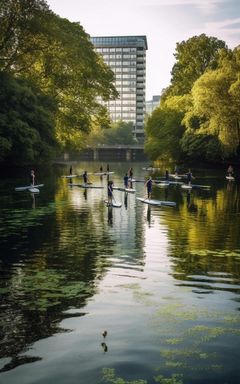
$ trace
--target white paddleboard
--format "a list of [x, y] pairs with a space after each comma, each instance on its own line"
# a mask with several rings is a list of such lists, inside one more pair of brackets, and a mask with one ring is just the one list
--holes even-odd
[[92, 174], [96, 175], [100, 175], [98, 176], [105, 175], [110, 175], [115, 173], [112, 171], [108, 171], [106, 172], [95, 172]]
[[137, 200], [138, 200], [144, 203], [157, 206], [176, 206], [176, 202], [167, 201], [163, 201], [152, 199], [137, 198]]
[[159, 182], [161, 183], [157, 183], [155, 184], [159, 187], [167, 187], [171, 184], [168, 182]]
[[79, 176], [75, 174], [71, 175], [66, 175], [60, 176], [63, 178], [73, 178]]
[[104, 200], [104, 201], [106, 204], [106, 206], [108, 206], [120, 208], [122, 205], [122, 203], [116, 201], [112, 201], [112, 203], [109, 203], [108, 200]]
[[29, 188], [28, 191], [32, 193], [38, 193], [41, 191], [37, 188], [33, 187], [31, 188]]
[[131, 188], [117, 187], [113, 187], [113, 190], [117, 190], [119, 191], [131, 193], [135, 193], [136, 191], [135, 189]]
[[232, 181], [236, 179], [232, 176], [226, 176], [227, 181], [228, 180], [232, 180]]
[[190, 189], [196, 188], [209, 189], [211, 188], [211, 186], [205, 185], [199, 185], [193, 184], [190, 186], [186, 184], [182, 184], [184, 185], [181, 185], [181, 188], [189, 190]]
[[126, 187], [125, 192], [130, 193], [134, 193], [137, 191], [135, 189], [131, 188], [127, 188]]
[[39, 188], [44, 186], [44, 184], [40, 184], [36, 185], [32, 186], [34, 185], [32, 185], [20, 187], [16, 187], [15, 190], [16, 191], [25, 191], [30, 189], [31, 188]]
[[122, 187], [113, 187], [113, 190], [116, 190], [124, 192], [126, 188]]
[[83, 188], [89, 188], [102, 189], [105, 187], [101, 186], [97, 186], [86, 184], [79, 184], [78, 187]]

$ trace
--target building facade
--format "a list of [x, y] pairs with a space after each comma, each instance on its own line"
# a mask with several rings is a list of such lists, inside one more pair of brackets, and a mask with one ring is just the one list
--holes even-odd
[[110, 113], [111, 119], [115, 122], [121, 120], [127, 122], [132, 122], [134, 127], [133, 132], [134, 136], [141, 142], [144, 138], [145, 95], [146, 71], [146, 59], [147, 41], [146, 36], [110, 36], [108, 37], [91, 37], [91, 40], [97, 52], [101, 54], [106, 64], [109, 65], [115, 74], [115, 85], [119, 95], [118, 99], [107, 102], [106, 105]]
[[150, 115], [154, 109], [158, 107], [160, 104], [160, 95], [156, 95], [152, 97], [152, 100], [146, 101], [146, 114]]

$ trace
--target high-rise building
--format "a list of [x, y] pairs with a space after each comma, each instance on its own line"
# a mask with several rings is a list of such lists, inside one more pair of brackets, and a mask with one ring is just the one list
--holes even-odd
[[146, 112], [148, 115], [152, 113], [152, 111], [160, 105], [160, 95], [156, 95], [152, 97], [152, 100], [146, 101]]
[[134, 136], [141, 141], [144, 137], [145, 94], [146, 64], [147, 36], [110, 36], [108, 37], [91, 37], [91, 40], [97, 52], [103, 56], [105, 63], [109, 65], [115, 74], [115, 85], [119, 95], [118, 99], [107, 102], [106, 105], [110, 113], [111, 119], [115, 122], [121, 120], [127, 122], [132, 122], [134, 127], [133, 132]]

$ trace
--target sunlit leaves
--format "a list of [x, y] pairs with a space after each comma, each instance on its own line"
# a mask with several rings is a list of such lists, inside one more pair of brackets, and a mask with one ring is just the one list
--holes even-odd
[[183, 130], [181, 123], [183, 116], [182, 112], [164, 105], [153, 111], [152, 115], [148, 118], [147, 122], [146, 129], [147, 138], [145, 146], [145, 151], [150, 158], [154, 160], [165, 157], [176, 158], [179, 156], [180, 152], [179, 140], [182, 136]]
[[[97, 101], [97, 97], [107, 100], [117, 97], [117, 93], [113, 84], [114, 74], [111, 70], [96, 53], [88, 35], [79, 23], [73, 23], [56, 15], [50, 11], [46, 2], [42, 0], [8, 0], [1, 2], [0, 45], [0, 70], [10, 72], [19, 77], [30, 80], [39, 89], [55, 101], [56, 108], [52, 110], [55, 121], [55, 136], [62, 147], [69, 148], [70, 146], [81, 148], [84, 143], [83, 136], [89, 133], [94, 119], [100, 127], [104, 123], [102, 119], [102, 107]], [[4, 150], [3, 154], [10, 149], [11, 144], [4, 136], [0, 141], [0, 145]], [[29, 160], [36, 159], [35, 153], [28, 153]], [[39, 108], [39, 116], [43, 113]], [[51, 147], [51, 142], [47, 144]]]

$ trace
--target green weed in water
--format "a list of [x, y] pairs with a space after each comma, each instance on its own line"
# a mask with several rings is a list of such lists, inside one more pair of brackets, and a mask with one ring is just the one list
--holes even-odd
[[119, 384], [147, 384], [147, 381], [140, 379], [139, 380], [127, 381], [122, 378], [118, 377], [116, 377], [115, 372], [115, 370], [110, 368], [103, 368], [102, 373], [103, 371], [103, 379], [106, 383]]

